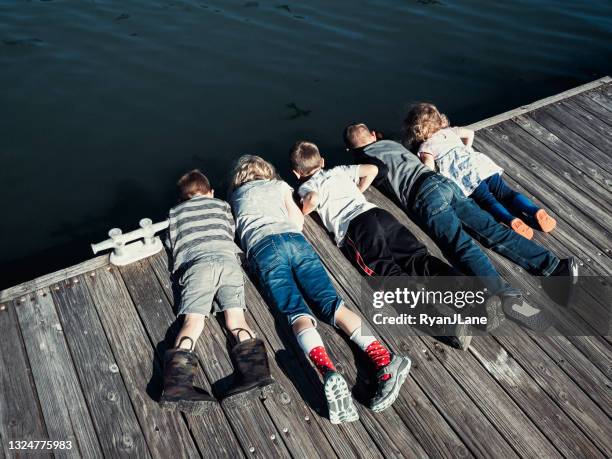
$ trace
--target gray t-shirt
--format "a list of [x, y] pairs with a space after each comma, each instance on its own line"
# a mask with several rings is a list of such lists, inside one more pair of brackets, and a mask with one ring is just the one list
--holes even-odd
[[391, 140], [379, 140], [363, 148], [363, 152], [368, 156], [377, 158], [383, 162], [388, 168], [387, 178], [391, 186], [401, 203], [405, 206], [411, 205], [407, 201], [411, 189], [418, 177], [425, 173], [432, 171], [420, 161], [418, 157], [399, 143]]
[[285, 182], [280, 180], [256, 180], [244, 184], [233, 192], [230, 202], [236, 221], [236, 232], [240, 240], [243, 250], [248, 253], [251, 248], [265, 237], [270, 235], [290, 232], [295, 233], [300, 233], [298, 227], [289, 220], [284, 198], [287, 192], [292, 192], [292, 188]]
[[341, 246], [351, 220], [360, 214], [375, 207], [375, 205], [368, 202], [357, 186], [359, 179], [359, 165], [339, 166], [326, 170], [320, 170], [300, 186], [298, 193], [302, 198], [310, 192], [318, 192], [318, 201], [316, 210], [327, 230], [333, 233], [337, 244]]

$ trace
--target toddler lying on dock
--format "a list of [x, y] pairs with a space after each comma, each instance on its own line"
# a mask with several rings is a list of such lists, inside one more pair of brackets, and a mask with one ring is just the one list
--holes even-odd
[[[556, 226], [556, 220], [548, 215], [545, 209], [540, 208], [525, 196], [510, 188], [502, 178], [503, 169], [485, 155], [476, 151], [472, 147], [474, 131], [461, 127], [449, 127], [449, 119], [430, 103], [418, 103], [409, 111], [404, 121], [404, 145], [415, 148], [419, 145], [417, 154], [424, 164], [455, 182], [466, 196], [470, 197], [482, 208], [488, 212], [498, 221], [505, 224], [521, 235], [530, 240], [533, 236], [532, 226], [545, 232], [551, 232]], [[530, 224], [524, 223], [523, 218]]]

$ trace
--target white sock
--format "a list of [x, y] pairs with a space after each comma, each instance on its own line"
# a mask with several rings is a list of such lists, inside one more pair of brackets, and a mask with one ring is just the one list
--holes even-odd
[[320, 346], [324, 346], [320, 335], [314, 326], [301, 331], [296, 335], [296, 338], [300, 347], [308, 357], [311, 351], [311, 350], [315, 348]]
[[361, 350], [365, 351], [372, 342], [377, 341], [376, 337], [372, 336], [370, 331], [365, 327], [360, 326], [354, 330], [349, 339], [354, 342]]

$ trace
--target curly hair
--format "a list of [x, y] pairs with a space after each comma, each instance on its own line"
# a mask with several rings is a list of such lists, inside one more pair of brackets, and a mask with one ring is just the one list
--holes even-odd
[[259, 156], [253, 155], [242, 155], [237, 161], [233, 170], [230, 188], [230, 192], [251, 181], [258, 180], [268, 180], [278, 178], [278, 175], [273, 165]]
[[428, 103], [421, 102], [413, 106], [409, 111], [403, 121], [402, 134], [402, 141], [405, 146], [414, 148], [424, 142], [441, 129], [449, 127], [449, 121], [446, 115], [439, 112], [435, 105]]

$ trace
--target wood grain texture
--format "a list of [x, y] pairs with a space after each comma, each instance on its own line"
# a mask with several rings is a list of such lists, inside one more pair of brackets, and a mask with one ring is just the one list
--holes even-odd
[[61, 324], [88, 406], [105, 457], [150, 457], [149, 451], [111, 348], [97, 314], [95, 306], [87, 288], [83, 274], [50, 287]]
[[157, 458], [165, 458], [171, 456], [194, 457], [199, 454], [185, 423], [180, 414], [163, 411], [146, 391], [152, 376], [160, 373], [160, 365], [156, 358], [154, 349], [147, 336], [118, 270], [110, 267], [97, 269], [94, 276], [86, 276], [86, 282], [131, 400], [152, 457]]
[[[30, 367], [17, 320], [15, 308], [22, 305], [16, 301], [9, 301], [0, 304], [0, 323], [0, 442], [0, 447], [5, 457], [14, 457], [14, 452], [9, 449], [9, 441], [30, 440], [49, 440], [35, 387], [32, 379]], [[37, 453], [24, 451], [24, 456], [34, 456], [39, 457]], [[43, 457], [51, 457], [50, 453], [42, 453]]]
[[48, 434], [51, 440], [68, 441], [72, 442], [72, 449], [54, 450], [54, 456], [67, 457], [82, 457], [101, 458], [102, 454], [95, 430], [64, 337], [64, 332], [56, 312], [54, 302], [49, 290], [45, 288], [27, 296], [16, 310], [19, 323], [23, 334], [25, 346]]

